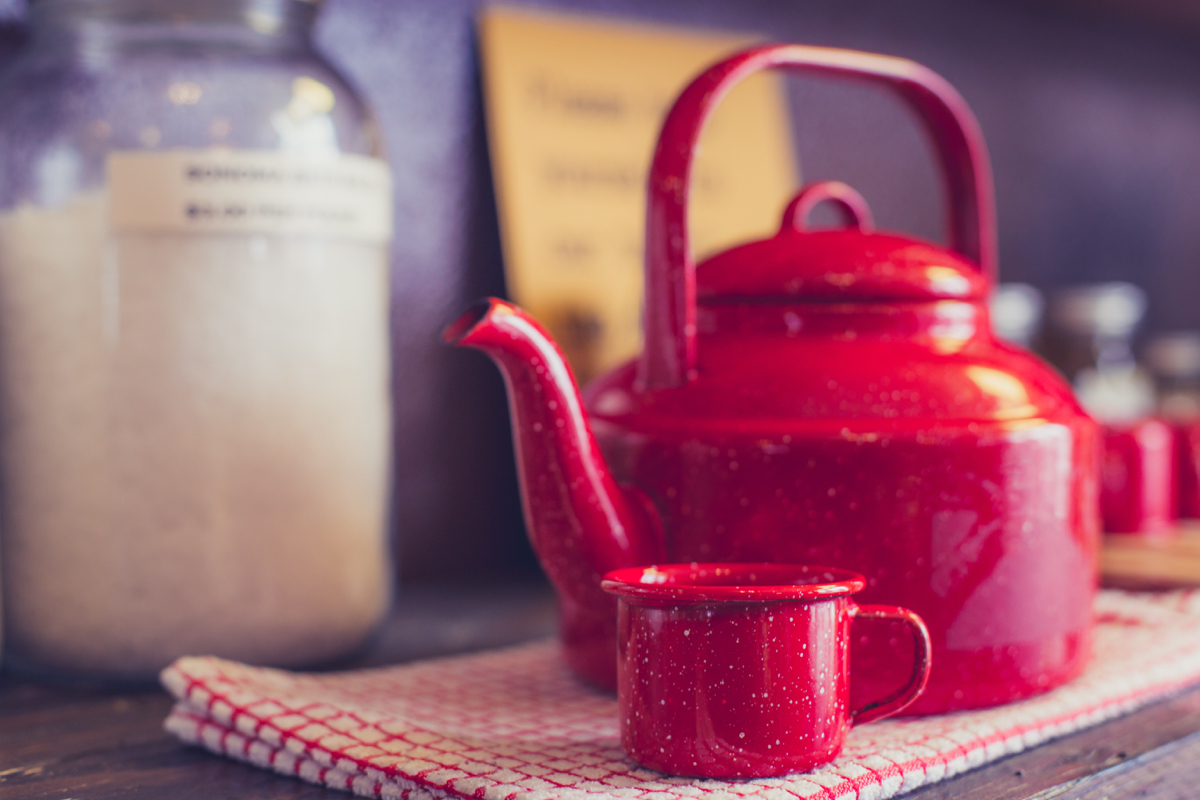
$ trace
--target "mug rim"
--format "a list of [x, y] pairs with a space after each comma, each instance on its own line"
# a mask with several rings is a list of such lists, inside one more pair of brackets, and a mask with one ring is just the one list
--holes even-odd
[[[604, 575], [601, 584], [604, 591], [620, 597], [659, 600], [750, 603], [777, 600], [821, 600], [850, 595], [863, 589], [867, 582], [862, 575], [848, 570], [817, 565], [761, 562], [685, 562], [624, 568], [611, 571]], [[706, 583], [701, 581], [717, 578], [721, 583]], [[806, 583], [796, 583], [802, 579], [811, 579]]]

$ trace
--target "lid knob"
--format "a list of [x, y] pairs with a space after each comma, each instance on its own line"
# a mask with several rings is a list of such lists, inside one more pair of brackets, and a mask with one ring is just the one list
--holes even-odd
[[791, 230], [802, 233], [807, 231], [807, 217], [818, 204], [828, 201], [837, 204], [847, 218], [847, 223], [857, 228], [860, 233], [867, 234], [873, 233], [874, 229], [873, 217], [866, 201], [856, 190], [844, 183], [837, 181], [824, 181], [811, 184], [798, 193], [786, 208], [782, 216], [781, 233]]

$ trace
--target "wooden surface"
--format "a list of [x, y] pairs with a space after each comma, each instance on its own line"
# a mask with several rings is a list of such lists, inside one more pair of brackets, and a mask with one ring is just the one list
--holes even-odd
[[1106, 585], [1132, 589], [1152, 589], [1200, 586], [1200, 523], [1189, 520], [1171, 535], [1146, 535], [1110, 534], [1105, 536], [1101, 552], [1100, 567], [1102, 579]]
[[[0, 800], [174, 800], [344, 798], [350, 795], [320, 788], [183, 746], [160, 730], [172, 701], [157, 688], [126, 689], [44, 686], [8, 674], [0, 677]], [[1200, 796], [1200, 688], [1196, 688], [1112, 722], [1062, 739], [907, 795], [914, 800], [1029, 800], [1174, 799]], [[544, 586], [424, 590], [402, 594], [397, 610], [372, 647], [351, 665], [375, 665], [518, 642], [551, 634], [554, 628], [553, 599]]]

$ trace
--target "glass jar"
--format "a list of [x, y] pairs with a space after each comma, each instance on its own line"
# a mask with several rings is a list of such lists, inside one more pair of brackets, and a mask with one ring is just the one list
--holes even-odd
[[182, 653], [211, 653], [256, 663], [298, 667], [328, 661], [359, 647], [387, 610], [392, 574], [385, 531], [390, 457], [388, 266], [392, 192], [375, 125], [365, 104], [312, 46], [316, 4], [299, 0], [33, 0], [31, 42], [0, 79], [0, 522], [8, 658], [24, 669], [130, 678], [149, 677]]

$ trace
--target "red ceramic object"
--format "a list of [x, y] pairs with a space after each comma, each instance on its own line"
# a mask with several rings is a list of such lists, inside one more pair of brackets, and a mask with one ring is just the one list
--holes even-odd
[[[934, 667], [927, 691], [907, 713], [935, 713], [1007, 702], [1047, 690], [1079, 673], [1089, 653], [1098, 537], [1098, 432], [1063, 380], [1034, 356], [994, 338], [985, 308], [995, 256], [990, 174], [978, 127], [957, 93], [935, 74], [909, 61], [821, 48], [773, 46], [746, 51], [707, 70], [683, 92], [664, 124], [650, 175], [646, 247], [646, 349], [638, 359], [589, 384], [585, 406], [558, 349], [536, 322], [504, 301], [492, 300], [472, 309], [447, 330], [446, 339], [482, 349], [497, 361], [508, 384], [525, 511], [534, 546], [560, 595], [566, 656], [581, 676], [614, 688], [615, 607], [599, 588], [600, 577], [611, 569], [668, 561], [766, 561], [827, 564], [865, 574], [864, 600], [912, 608], [926, 620], [934, 645]], [[738, 81], [759, 69], [779, 66], [875, 81], [896, 90], [922, 117], [937, 147], [947, 179], [951, 250], [895, 234], [874, 233], [863, 200], [842, 184], [810, 185], [787, 209], [777, 236], [737, 247], [694, 266], [686, 224], [690, 158], [712, 105]], [[906, 679], [889, 644], [892, 631], [866, 632], [855, 641], [856, 691], [875, 697]], [[851, 224], [839, 230], [805, 231], [804, 216], [811, 204], [827, 200], [841, 204]]]
[[1178, 472], [1178, 508], [1180, 517], [1186, 519], [1200, 519], [1200, 420], [1177, 424], [1175, 430]]
[[[604, 576], [603, 589], [618, 596], [618, 694], [622, 743], [629, 756], [643, 766], [677, 775], [722, 778], [770, 777], [812, 769], [837, 757], [850, 726], [889, 716], [910, 705], [925, 687], [930, 667], [930, 641], [924, 622], [912, 611], [892, 606], [858, 606], [849, 597], [866, 585], [863, 576], [845, 570], [785, 564], [692, 563], [617, 570]], [[890, 694], [851, 711], [849, 657], [852, 622], [868, 619], [893, 621], [908, 627], [916, 652], [907, 681]]]
[[1109, 533], [1171, 535], [1177, 532], [1179, 477], [1176, 433], [1167, 422], [1152, 418], [1128, 425], [1106, 425], [1103, 430], [1104, 458], [1102, 477], [1101, 505], [1104, 528]]

